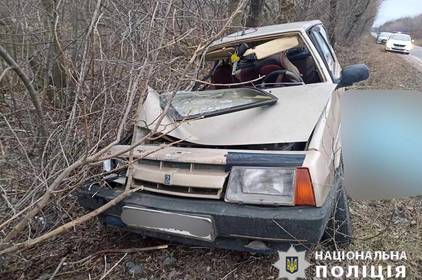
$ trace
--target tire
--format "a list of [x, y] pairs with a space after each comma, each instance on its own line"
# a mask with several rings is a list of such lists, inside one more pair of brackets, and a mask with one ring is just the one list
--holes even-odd
[[345, 247], [349, 246], [352, 242], [352, 225], [350, 211], [346, 193], [344, 188], [343, 179], [343, 175], [336, 175], [336, 181], [337, 193], [334, 210], [330, 219], [327, 224], [322, 240], [325, 243], [336, 246]]

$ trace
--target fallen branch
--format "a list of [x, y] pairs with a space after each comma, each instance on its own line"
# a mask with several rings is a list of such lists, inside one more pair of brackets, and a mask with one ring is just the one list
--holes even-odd
[[[127, 189], [120, 195], [108, 203], [97, 209], [79, 218], [56, 229], [34, 239], [30, 239], [26, 241], [12, 245], [12, 240], [25, 228], [35, 215], [41, 211], [49, 202], [53, 193], [64, 180], [76, 170], [86, 165], [100, 161], [100, 157], [107, 152], [113, 146], [117, 144], [120, 140], [123, 129], [126, 122], [129, 117], [129, 109], [136, 93], [136, 87], [141, 75], [138, 73], [137, 77], [131, 81], [134, 85], [128, 89], [128, 96], [127, 100], [129, 104], [126, 104], [123, 116], [121, 120], [116, 139], [105, 147], [91, 155], [86, 154], [64, 169], [47, 188], [46, 192], [43, 194], [38, 202], [14, 227], [5, 237], [0, 249], [0, 255], [7, 253], [14, 252], [22, 248], [26, 248], [32, 246], [49, 238], [57, 235], [96, 216], [111, 207], [134, 191], [141, 189], [139, 188], [134, 190]], [[183, 76], [185, 76], [189, 69], [198, 57], [202, 51], [206, 49], [216, 38], [222, 35], [233, 19], [236, 14], [240, 13], [241, 8], [247, 1], [243, 0], [235, 11], [225, 24], [222, 29], [206, 42], [199, 44], [188, 62], [184, 67]], [[132, 149], [143, 143], [146, 138], [157, 132], [165, 115], [169, 109], [170, 101], [154, 124], [154, 128], [142, 139], [129, 147]], [[165, 29], [163, 29], [161, 35], [161, 43], [163, 39]], [[183, 81], [179, 80], [175, 87], [179, 87]], [[153, 74], [151, 68], [147, 76], [148, 78]], [[97, 0], [97, 9], [99, 9], [99, 4], [102, 0]], [[154, 62], [158, 57], [158, 52], [156, 52]], [[166, 14], [170, 13], [170, 8], [167, 8]], [[72, 112], [69, 121], [72, 122]], [[130, 180], [128, 180], [128, 187], [130, 187]], [[93, 19], [96, 18], [96, 13], [94, 13]], [[177, 93], [174, 91], [171, 98]], [[139, 103], [143, 102], [141, 97]], [[83, 80], [79, 78], [79, 83]], [[108, 155], [110, 158], [114, 155]], [[168, 5], [172, 6], [172, 2]]]
[[1, 251], [0, 252], [0, 256], [7, 253], [11, 253], [21, 249], [33, 246], [48, 239], [58, 235], [97, 216], [115, 205], [126, 198], [132, 193], [142, 189], [142, 186], [139, 186], [133, 189], [126, 190], [113, 199], [108, 202], [102, 206], [94, 210], [89, 213], [63, 225], [39, 237], [34, 239], [30, 239], [24, 242], [15, 244]]
[[57, 266], [55, 270], [49, 279], [49, 280], [53, 280], [54, 278], [55, 277], [62, 266], [66, 258], [67, 257], [63, 257], [60, 262], [58, 266]]
[[71, 165], [64, 169], [48, 188], [44, 194], [34, 208], [32, 209], [16, 224], [11, 232], [9, 232], [3, 241], [3, 243], [7, 243], [13, 239], [27, 224], [41, 209], [43, 209], [49, 200], [53, 192], [68, 175], [76, 169], [83, 165], [86, 161], [80, 159]]
[[214, 86], [226, 86], [226, 87], [230, 86], [234, 86], [250, 84], [261, 80], [267, 76], [264, 75], [262, 76], [261, 76], [252, 80], [244, 81], [245, 82], [231, 83], [224, 84], [220, 83], [213, 83], [197, 79], [189, 79], [187, 80], [197, 82], [199, 83]]
[[154, 246], [141, 248], [137, 248], [119, 249], [111, 249], [101, 250], [94, 253], [80, 260], [72, 262], [65, 263], [63, 264], [67, 266], [72, 265], [83, 263], [94, 257], [98, 255], [107, 254], [130, 253], [135, 253], [149, 251], [155, 250], [166, 249], [168, 248], [168, 245], [157, 245], [159, 246]]
[[105, 279], [106, 276], [121, 262], [126, 257], [128, 253], [126, 253], [123, 257], [116, 262], [109, 270], [104, 273], [100, 279], [100, 280]]

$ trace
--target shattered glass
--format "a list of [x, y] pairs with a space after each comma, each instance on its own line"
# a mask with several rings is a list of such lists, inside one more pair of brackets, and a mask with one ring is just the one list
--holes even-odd
[[[240, 110], [277, 102], [277, 98], [263, 91], [250, 88], [234, 88], [232, 89], [226, 89], [202, 91], [181, 91], [176, 93], [171, 103], [171, 109], [176, 119], [181, 119], [210, 116], [210, 114], [215, 115], [222, 113], [227, 113]], [[170, 97], [170, 94], [161, 95], [161, 106], [164, 107]]]

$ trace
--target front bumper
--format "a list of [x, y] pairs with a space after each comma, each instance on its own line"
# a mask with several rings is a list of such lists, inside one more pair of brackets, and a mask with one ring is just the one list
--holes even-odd
[[394, 52], [407, 53], [407, 54], [411, 52], [410, 51], [406, 49], [403, 48], [389, 47], [384, 48], [388, 51]]
[[[286, 250], [291, 243], [308, 248], [318, 243], [323, 235], [326, 225], [334, 209], [336, 191], [334, 187], [322, 207], [267, 207], [233, 204], [222, 201], [173, 197], [142, 192], [133, 193], [123, 201], [102, 214], [99, 218], [107, 225], [114, 226], [138, 233], [146, 236], [198, 246], [217, 247], [245, 251], [268, 253], [278, 250]], [[212, 241], [200, 240], [187, 236], [154, 230], [149, 228], [128, 226], [122, 220], [122, 208], [130, 206], [158, 212], [162, 211], [187, 215], [208, 217], [212, 219], [215, 230], [215, 235]], [[79, 203], [85, 208], [92, 210], [102, 206], [120, 193], [117, 189], [105, 189], [96, 184], [92, 184], [81, 189], [78, 193]]]

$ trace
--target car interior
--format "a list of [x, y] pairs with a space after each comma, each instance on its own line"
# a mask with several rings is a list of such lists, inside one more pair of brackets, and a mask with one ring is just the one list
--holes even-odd
[[237, 45], [227, 46], [208, 52], [205, 57], [207, 61], [213, 62], [213, 66], [211, 70], [204, 80], [209, 80], [210, 84], [203, 85], [202, 88], [197, 87], [197, 90], [204, 90], [251, 86], [259, 88], [265, 88], [289, 86], [317, 83], [322, 81], [320, 73], [312, 56], [306, 45], [299, 36], [294, 36], [291, 35], [287, 36], [264, 40], [238, 43]]

